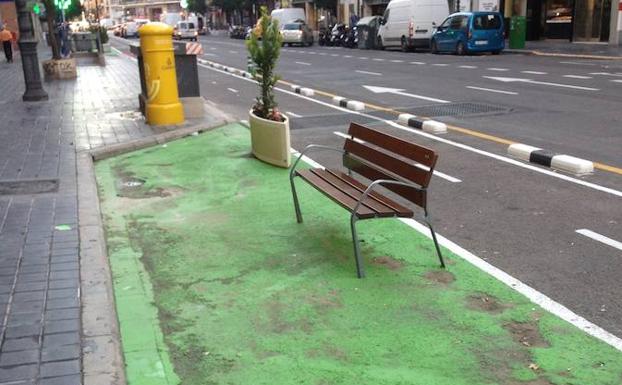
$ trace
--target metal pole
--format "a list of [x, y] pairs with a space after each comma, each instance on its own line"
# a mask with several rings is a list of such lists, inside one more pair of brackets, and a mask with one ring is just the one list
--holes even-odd
[[16, 10], [17, 11], [20, 36], [18, 43], [21, 54], [25, 85], [26, 90], [22, 98], [25, 101], [40, 101], [48, 99], [48, 95], [42, 87], [39, 62], [37, 54], [37, 39], [35, 34], [30, 12], [27, 8], [26, 4], [26, 0], [15, 0]]
[[99, 7], [98, 2], [99, 1], [95, 0], [95, 4], [96, 20], [99, 25], [100, 18], [99, 15]]

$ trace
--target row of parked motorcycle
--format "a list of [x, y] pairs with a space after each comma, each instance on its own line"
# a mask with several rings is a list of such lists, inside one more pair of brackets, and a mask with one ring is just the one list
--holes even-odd
[[349, 26], [341, 23], [337, 23], [327, 28], [320, 28], [319, 32], [318, 43], [321, 46], [340, 46], [348, 48], [357, 48], [359, 41], [357, 26]]

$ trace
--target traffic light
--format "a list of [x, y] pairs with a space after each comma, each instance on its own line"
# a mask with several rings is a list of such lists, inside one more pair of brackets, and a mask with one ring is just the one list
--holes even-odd
[[41, 8], [39, 4], [37, 3], [36, 2], [33, 6], [33, 11], [36, 15], [40, 15], [41, 11]]
[[62, 10], [67, 10], [71, 3], [71, 0], [54, 0], [54, 4], [57, 9]]

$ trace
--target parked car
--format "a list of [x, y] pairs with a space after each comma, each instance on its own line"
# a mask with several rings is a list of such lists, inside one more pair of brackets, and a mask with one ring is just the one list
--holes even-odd
[[116, 25], [113, 30], [113, 32], [114, 36], [122, 36], [123, 28], [124, 30], [124, 24], [126, 23], [123, 23]]
[[505, 43], [503, 18], [499, 12], [463, 12], [450, 15], [436, 30], [431, 39], [431, 49], [434, 53], [444, 51], [454, 52], [459, 55], [477, 52], [491, 52], [498, 55], [504, 48]]
[[229, 27], [229, 36], [230, 38], [243, 39], [246, 37], [247, 29], [247, 27], [241, 26], [237, 26], [233, 25]]
[[273, 19], [278, 20], [280, 28], [287, 24], [293, 22], [297, 20], [305, 21], [306, 19], [305, 12], [304, 8], [279, 8], [281, 9], [276, 9], [272, 11], [270, 15]]
[[196, 41], [198, 36], [198, 31], [194, 22], [186, 21], [179, 21], [175, 27], [173, 35], [174, 39], [180, 40], [187, 39], [191, 40]]
[[282, 26], [280, 32], [283, 38], [282, 42], [289, 45], [296, 44], [311, 46], [314, 43], [313, 34], [311, 30], [306, 23], [301, 20], [297, 20], [296, 22], [287, 23]]
[[449, 14], [449, 9], [447, 0], [391, 0], [386, 8], [377, 36], [377, 47], [381, 49], [385, 47], [401, 47], [403, 51], [406, 51], [421, 47], [428, 48], [434, 28], [442, 22]]

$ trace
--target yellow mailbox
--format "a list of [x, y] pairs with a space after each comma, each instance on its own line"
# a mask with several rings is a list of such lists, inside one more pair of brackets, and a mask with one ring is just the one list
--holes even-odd
[[140, 42], [147, 95], [145, 114], [148, 124], [165, 125], [183, 123], [184, 119], [183, 105], [179, 102], [172, 38], [173, 28], [163, 23], [157, 22], [146, 24], [140, 28]]

